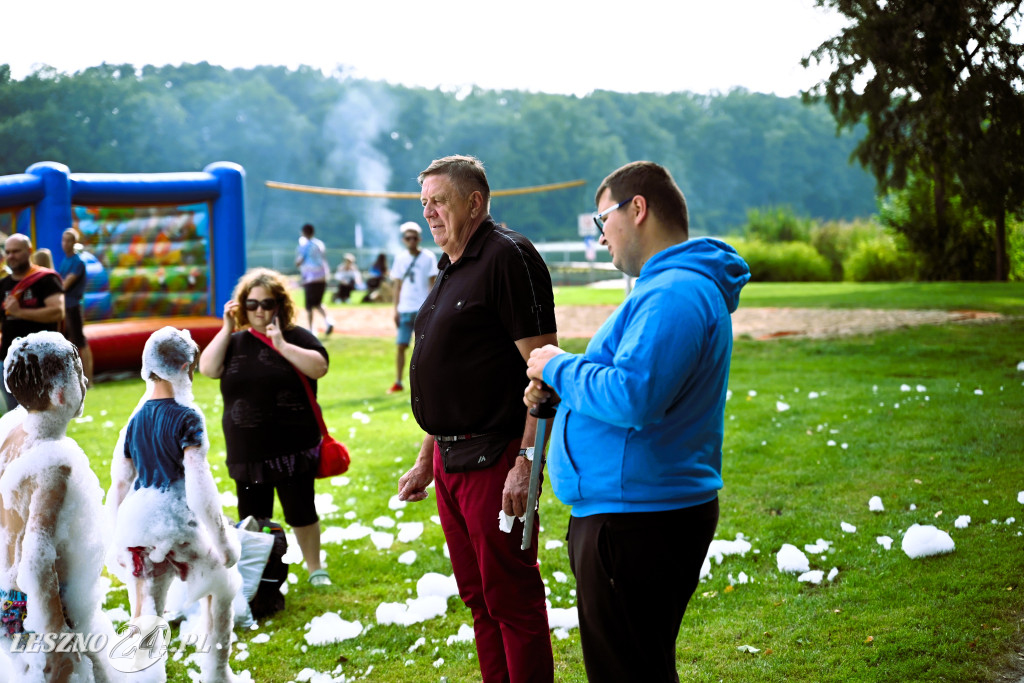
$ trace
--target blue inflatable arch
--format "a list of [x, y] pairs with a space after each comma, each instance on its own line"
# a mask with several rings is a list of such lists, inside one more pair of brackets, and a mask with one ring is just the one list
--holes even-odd
[[[201, 172], [138, 174], [105, 174], [71, 173], [67, 166], [54, 162], [35, 163], [22, 174], [0, 176], [0, 231], [27, 234], [36, 248], [49, 248], [58, 268], [65, 257], [60, 244], [63, 231], [71, 225], [100, 226], [87, 243], [92, 249], [101, 251], [100, 259], [88, 258], [90, 280], [96, 267], [109, 291], [98, 294], [95, 281], [86, 293], [86, 334], [93, 348], [97, 372], [139, 366], [142, 346], [136, 350], [153, 329], [169, 324], [192, 329], [194, 338], [204, 345], [219, 326], [220, 311], [231, 296], [235, 284], [245, 270], [244, 171], [240, 165], [224, 161], [211, 164]], [[96, 345], [109, 337], [118, 353], [109, 358]], [[189, 240], [182, 259], [182, 246], [185, 232]], [[89, 324], [99, 318], [110, 322]], [[206, 321], [197, 321], [196, 316], [208, 316]], [[148, 278], [137, 274], [147, 270]]]

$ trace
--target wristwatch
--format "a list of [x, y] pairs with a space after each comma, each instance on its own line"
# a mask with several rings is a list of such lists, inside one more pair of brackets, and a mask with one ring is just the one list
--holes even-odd
[[532, 445], [531, 447], [520, 449], [518, 455], [524, 457], [528, 460], [532, 462], [534, 458], [534, 453], [535, 449]]

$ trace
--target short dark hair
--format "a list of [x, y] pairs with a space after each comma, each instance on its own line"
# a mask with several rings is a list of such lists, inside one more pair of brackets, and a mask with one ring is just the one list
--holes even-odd
[[490, 189], [483, 163], [475, 157], [464, 155], [452, 155], [435, 160], [425, 169], [418, 174], [418, 183], [422, 186], [424, 179], [429, 176], [441, 174], [446, 175], [462, 198], [468, 198], [473, 192], [478, 191], [482, 194], [484, 207], [489, 207], [490, 195]]
[[611, 200], [619, 202], [641, 194], [647, 201], [648, 209], [662, 221], [668, 225], [678, 225], [683, 230], [684, 236], [688, 237], [688, 213], [685, 197], [667, 169], [657, 163], [646, 161], [636, 161], [625, 165], [614, 171], [603, 180], [595, 195], [595, 204], [597, 204], [605, 190], [609, 191]]
[[302, 233], [306, 236], [312, 236], [314, 233], [314, 226], [310, 223], [305, 223], [301, 229]]
[[9, 390], [22, 406], [31, 411], [45, 411], [51, 407], [50, 392], [59, 384], [78, 378], [74, 377], [76, 369], [80, 374], [82, 366], [77, 348], [56, 332], [39, 332], [14, 340], [4, 365], [4, 374]]

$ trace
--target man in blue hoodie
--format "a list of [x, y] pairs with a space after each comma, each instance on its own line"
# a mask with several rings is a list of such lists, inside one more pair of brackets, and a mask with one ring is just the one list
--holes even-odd
[[618, 270], [638, 278], [632, 292], [594, 335], [583, 354], [570, 354], [550, 344], [531, 352], [524, 401], [530, 406], [545, 400], [559, 402], [548, 457], [549, 476], [555, 495], [572, 509], [568, 533], [570, 567], [576, 577], [582, 648], [588, 681], [677, 681], [675, 646], [680, 624], [717, 525], [726, 393], [732, 344], [731, 313], [737, 308], [740, 290], [750, 278], [748, 266], [730, 245], [711, 239], [688, 240], [688, 215], [684, 196], [666, 169], [651, 162], [632, 162], [610, 174], [597, 189], [595, 222]]

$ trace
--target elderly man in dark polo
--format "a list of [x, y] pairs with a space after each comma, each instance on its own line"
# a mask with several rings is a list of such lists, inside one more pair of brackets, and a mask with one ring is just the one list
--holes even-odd
[[499, 512], [524, 515], [531, 464], [524, 448], [533, 446], [536, 424], [521, 401], [523, 378], [531, 351], [557, 339], [551, 278], [538, 252], [523, 235], [498, 226], [489, 214], [490, 191], [482, 163], [473, 157], [453, 156], [436, 160], [418, 175], [424, 216], [441, 251], [438, 280], [419, 311], [415, 325], [416, 341], [410, 367], [412, 410], [417, 421], [427, 434], [413, 467], [398, 481], [401, 500], [425, 500], [430, 482], [435, 481], [438, 508], [461, 597], [472, 610], [477, 650], [483, 681], [552, 681], [553, 666], [544, 590], [535, 555], [539, 521], [535, 517], [531, 549], [521, 551], [522, 523], [516, 521], [510, 534], [499, 530]]

